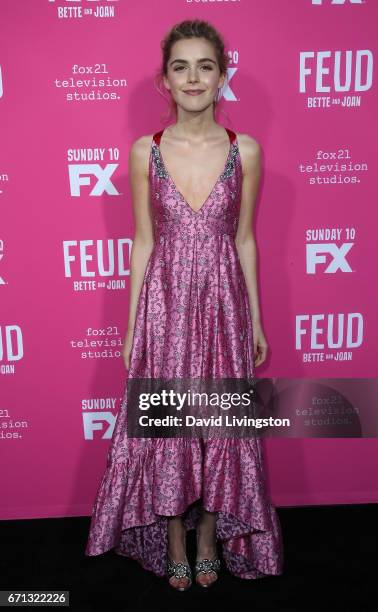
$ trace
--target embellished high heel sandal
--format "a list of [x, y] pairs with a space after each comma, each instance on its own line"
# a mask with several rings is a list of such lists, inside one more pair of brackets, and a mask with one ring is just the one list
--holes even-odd
[[204, 584], [197, 580], [197, 576], [201, 573], [207, 573], [214, 572], [218, 579], [218, 574], [220, 570], [220, 558], [216, 557], [212, 560], [205, 558], [200, 560], [195, 563], [194, 570], [194, 574], [196, 579], [196, 583], [200, 586], [206, 588], [213, 585], [217, 580], [217, 579], [208, 584]]
[[[169, 583], [171, 587], [177, 590], [181, 591], [185, 591], [189, 589], [192, 584], [192, 571], [187, 559], [186, 558], [186, 562], [176, 562], [171, 559], [169, 555], [167, 555], [167, 559], [166, 572]], [[182, 578], [186, 578], [189, 580], [188, 584], [184, 587], [176, 586], [169, 582], [169, 581], [173, 577], [178, 579]]]
[[[206, 588], [213, 585], [217, 581], [220, 570], [221, 564], [220, 560], [217, 555], [211, 559], [206, 558], [196, 561], [194, 567], [194, 574], [197, 584], [202, 587]], [[212, 572], [216, 573], [217, 578], [208, 584], [203, 584], [197, 580], [198, 575], [202, 573], [207, 574], [211, 573]], [[197, 535], [197, 550], [198, 548], [198, 533]]]

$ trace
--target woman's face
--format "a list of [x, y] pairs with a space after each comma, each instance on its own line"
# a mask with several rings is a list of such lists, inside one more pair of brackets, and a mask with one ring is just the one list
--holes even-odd
[[164, 75], [164, 85], [169, 90], [177, 105], [188, 111], [200, 111], [212, 104], [218, 92], [218, 88], [223, 86], [225, 79], [225, 74], [221, 76], [213, 45], [204, 38], [191, 38], [177, 41], [173, 44], [170, 57], [167, 66], [167, 76]]

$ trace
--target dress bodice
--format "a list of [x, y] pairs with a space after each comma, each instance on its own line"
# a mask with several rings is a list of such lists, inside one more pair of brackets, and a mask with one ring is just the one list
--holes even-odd
[[168, 234], [188, 239], [191, 237], [224, 234], [235, 237], [238, 222], [241, 194], [242, 172], [239, 148], [236, 133], [225, 127], [229, 137], [230, 147], [225, 166], [208, 196], [199, 210], [194, 210], [177, 188], [164, 163], [160, 148], [160, 140], [164, 130], [157, 132], [153, 135], [149, 165], [151, 200], [154, 217], [155, 237], [158, 241], [161, 236]]

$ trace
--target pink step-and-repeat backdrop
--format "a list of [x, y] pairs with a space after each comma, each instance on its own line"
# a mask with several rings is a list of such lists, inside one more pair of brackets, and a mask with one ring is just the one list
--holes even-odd
[[[128, 156], [131, 144], [139, 136], [161, 130], [168, 105], [153, 83], [161, 62], [160, 41], [175, 22], [198, 17], [209, 21], [223, 33], [231, 60], [228, 85], [224, 90], [217, 121], [237, 132], [253, 135], [262, 145], [264, 170], [255, 216], [255, 231], [259, 252], [258, 274], [263, 325], [270, 349], [268, 361], [255, 371], [257, 376], [293, 379], [337, 379], [367, 422], [376, 417], [377, 389], [377, 231], [375, 162], [377, 154], [377, 89], [376, 60], [378, 5], [375, 0], [47, 0], [22, 1], [2, 0], [0, 7], [0, 304], [0, 394], [2, 463], [0, 515], [1, 519], [89, 515], [106, 462], [106, 455], [128, 376], [121, 355], [128, 313], [133, 222], [128, 173]], [[341, 418], [332, 437], [323, 437], [315, 421], [308, 437], [305, 425], [296, 436], [265, 438], [264, 446], [271, 499], [277, 506], [378, 502], [377, 428], [344, 429]], [[307, 411], [311, 398], [289, 393], [286, 397], [295, 409]], [[332, 398], [322, 395], [323, 416], [332, 414]]]

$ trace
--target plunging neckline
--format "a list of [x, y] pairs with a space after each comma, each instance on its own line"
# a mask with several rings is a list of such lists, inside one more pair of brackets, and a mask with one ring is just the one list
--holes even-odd
[[188, 201], [182, 193], [177, 187], [176, 184], [167, 168], [163, 158], [160, 146], [161, 138], [165, 130], [165, 129], [162, 130], [157, 145], [159, 149], [160, 159], [166, 173], [170, 180], [171, 184], [176, 192], [192, 213], [196, 215], [200, 213], [210, 199], [214, 192], [221, 178], [227, 167], [231, 154], [233, 142], [232, 136], [230, 132], [227, 128], [224, 128], [227, 133], [229, 140], [229, 148], [227, 156], [226, 161], [221, 172], [207, 197], [199, 209], [195, 210], [189, 203]]

